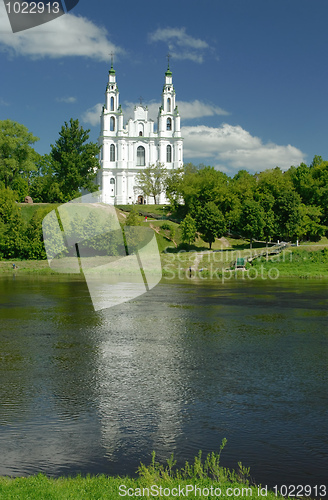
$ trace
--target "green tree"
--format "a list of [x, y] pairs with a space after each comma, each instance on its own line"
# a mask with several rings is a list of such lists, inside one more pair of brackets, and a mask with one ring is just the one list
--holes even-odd
[[183, 242], [190, 244], [195, 241], [196, 237], [197, 228], [196, 225], [196, 221], [192, 218], [190, 214], [187, 214], [183, 221], [181, 222], [180, 227], [182, 239]]
[[291, 167], [288, 172], [291, 178], [294, 187], [296, 191], [301, 197], [302, 202], [306, 205], [311, 204], [315, 201], [316, 193], [316, 186], [312, 174], [313, 169], [302, 162], [297, 168]]
[[252, 248], [252, 242], [254, 238], [258, 239], [262, 238], [263, 234], [264, 222], [264, 211], [261, 206], [259, 202], [254, 200], [248, 199], [243, 202], [239, 222], [239, 230], [242, 235], [250, 239], [250, 248]]
[[26, 226], [23, 220], [18, 206], [17, 206], [15, 193], [8, 188], [0, 189], [0, 256], [7, 259], [14, 258], [27, 258], [28, 241], [26, 235]]
[[311, 175], [313, 180], [313, 193], [311, 203], [321, 208], [322, 212], [322, 222], [326, 225], [328, 225], [328, 206], [327, 202], [328, 196], [328, 162], [323, 160], [320, 156], [315, 156], [312, 163], [310, 167], [311, 171]]
[[135, 179], [136, 183], [135, 186], [135, 190], [143, 193], [144, 196], [149, 196], [153, 197], [155, 205], [156, 203], [157, 205], [158, 197], [164, 190], [167, 172], [165, 167], [163, 163], [158, 162], [157, 164], [153, 164], [139, 171]]
[[59, 134], [59, 138], [53, 146], [51, 144], [50, 163], [55, 179], [58, 183], [59, 188], [63, 198], [61, 201], [68, 201], [78, 196], [81, 189], [85, 189], [91, 192], [96, 191], [98, 188], [94, 182], [96, 178], [98, 169], [100, 168], [97, 156], [100, 150], [96, 143], [88, 142], [90, 130], [85, 130], [80, 126], [79, 121], [71, 118], [69, 124], [66, 121]]
[[276, 215], [278, 230], [282, 238], [289, 240], [293, 240], [299, 236], [301, 229], [302, 216], [301, 213], [301, 200], [299, 195], [294, 191], [284, 191], [275, 200], [274, 210]]
[[133, 205], [126, 219], [125, 224], [129, 226], [139, 226], [140, 224], [139, 214], [137, 209], [135, 205]]
[[36, 163], [36, 171], [32, 172], [29, 180], [30, 184], [29, 189], [29, 193], [35, 203], [50, 203], [63, 202], [65, 198], [64, 194], [61, 192], [60, 187], [56, 179], [52, 168], [50, 155], [46, 155], [42, 156], [40, 155]]
[[268, 169], [258, 174], [257, 175], [257, 185], [254, 190], [265, 195], [271, 194], [275, 199], [279, 197], [282, 192], [288, 191], [294, 191], [293, 181], [292, 183], [291, 177], [288, 172], [284, 172], [278, 167], [272, 169]]
[[312, 241], [319, 241], [324, 235], [327, 229], [327, 227], [321, 224], [322, 211], [320, 207], [312, 206], [307, 206], [302, 204], [300, 209], [301, 215], [301, 222], [297, 236], [301, 239], [304, 239]]
[[237, 196], [241, 203], [247, 199], [253, 199], [254, 195], [254, 192], [256, 188], [257, 181], [255, 176], [250, 174], [245, 170], [240, 170], [233, 178], [230, 184], [230, 188], [231, 192]]
[[277, 229], [277, 224], [276, 217], [275, 213], [273, 209], [275, 201], [274, 196], [269, 192], [265, 193], [259, 193], [258, 197], [258, 201], [262, 208], [263, 228], [263, 235], [266, 241], [266, 246], [268, 246], [268, 242], [272, 237], [276, 235]]
[[212, 167], [208, 166], [204, 166], [195, 170], [195, 167], [190, 165], [186, 166], [181, 186], [181, 193], [187, 209], [193, 217], [207, 202], [214, 202], [216, 205], [221, 207], [226, 196], [228, 183], [228, 176]]
[[39, 139], [31, 134], [25, 126], [16, 122], [9, 120], [0, 121], [0, 180], [6, 188], [17, 189], [22, 195], [22, 188], [26, 190], [28, 186], [27, 180], [31, 172], [36, 169], [35, 162], [37, 158], [37, 154], [32, 146]]
[[175, 169], [167, 172], [164, 182], [166, 196], [169, 201], [172, 208], [174, 211], [178, 206], [180, 201], [182, 188], [183, 176], [184, 170], [179, 168], [180, 169]]
[[53, 210], [53, 206], [50, 207], [40, 208], [35, 212], [30, 220], [27, 225], [26, 229], [27, 241], [25, 254], [25, 258], [30, 259], [46, 259], [47, 257], [43, 241], [43, 233], [42, 222], [44, 218], [49, 212]]
[[211, 250], [212, 244], [216, 238], [221, 238], [226, 230], [226, 226], [224, 217], [222, 213], [213, 201], [206, 203], [204, 207], [200, 209], [197, 215], [197, 227], [198, 231], [202, 233], [202, 238], [205, 242], [209, 243], [209, 247]]

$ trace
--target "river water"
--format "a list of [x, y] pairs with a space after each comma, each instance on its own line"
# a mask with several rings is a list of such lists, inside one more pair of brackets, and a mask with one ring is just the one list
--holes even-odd
[[173, 451], [180, 465], [202, 452], [218, 451], [223, 437], [228, 441], [221, 458], [222, 465], [236, 469], [238, 460], [251, 469], [252, 478], [263, 485], [302, 484], [318, 485], [326, 483], [328, 464], [328, 410], [327, 387], [328, 333], [328, 282], [322, 280], [232, 281], [224, 283], [204, 282], [160, 284], [148, 293], [120, 306], [94, 312], [86, 285], [82, 280], [63, 277], [17, 276], [0, 277], [0, 387], [1, 395], [0, 418], [0, 474], [15, 476], [34, 474], [41, 471], [51, 476], [80, 473], [134, 474], [140, 462], [150, 463], [152, 449], [156, 451], [158, 461], [165, 461]]

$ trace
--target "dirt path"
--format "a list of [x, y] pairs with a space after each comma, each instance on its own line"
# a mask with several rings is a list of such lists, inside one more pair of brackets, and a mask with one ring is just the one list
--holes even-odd
[[[160, 234], [160, 228], [155, 226], [154, 225], [150, 223], [149, 226], [152, 229], [158, 234]], [[174, 240], [174, 239], [169, 240], [172, 241], [176, 248], [177, 248], [177, 244]], [[168, 239], [170, 239], [169, 237]]]
[[160, 232], [160, 228], [155, 226], [154, 225], [150, 223], [149, 226], [152, 230], [153, 229], [158, 235]]

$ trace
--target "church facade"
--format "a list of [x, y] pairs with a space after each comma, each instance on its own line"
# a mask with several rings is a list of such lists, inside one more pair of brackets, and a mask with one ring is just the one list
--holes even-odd
[[[153, 197], [144, 197], [142, 193], [137, 191], [135, 178], [138, 172], [144, 168], [160, 163], [164, 165], [167, 170], [177, 169], [183, 165], [183, 143], [180, 127], [180, 116], [175, 101], [176, 97], [172, 79], [172, 72], [167, 68], [162, 94], [162, 102], [159, 108], [156, 127], [154, 121], [148, 118], [148, 107], [141, 104], [134, 107], [134, 117], [129, 119], [125, 126], [122, 108], [119, 101], [119, 93], [116, 78], [116, 72], [111, 64], [105, 96], [105, 104], [102, 109], [99, 143], [101, 149], [99, 158], [100, 164], [97, 181], [102, 192], [102, 202], [111, 204], [154, 203]], [[165, 196], [163, 192], [157, 202], [165, 203]]]

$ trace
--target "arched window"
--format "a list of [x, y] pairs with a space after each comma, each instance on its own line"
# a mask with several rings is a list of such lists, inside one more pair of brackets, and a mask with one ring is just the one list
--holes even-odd
[[113, 178], [110, 179], [110, 184], [113, 185], [115, 185], [115, 179]]
[[116, 145], [112, 144], [110, 146], [110, 161], [113, 162], [115, 161], [115, 146]]
[[114, 111], [114, 97], [111, 97], [110, 102], [111, 111]]
[[142, 131], [139, 131], [139, 136], [143, 136], [143, 135]]
[[167, 112], [171, 112], [171, 100], [169, 97], [167, 100]]
[[110, 131], [115, 131], [115, 119], [116, 118], [112, 117], [110, 119]]
[[166, 150], [166, 161], [167, 163], [171, 163], [172, 161], [172, 149], [171, 145], [167, 145]]
[[145, 148], [143, 146], [139, 146], [137, 149], [137, 166], [145, 166]]
[[172, 122], [171, 118], [167, 118], [167, 130], [170, 131], [172, 130]]

